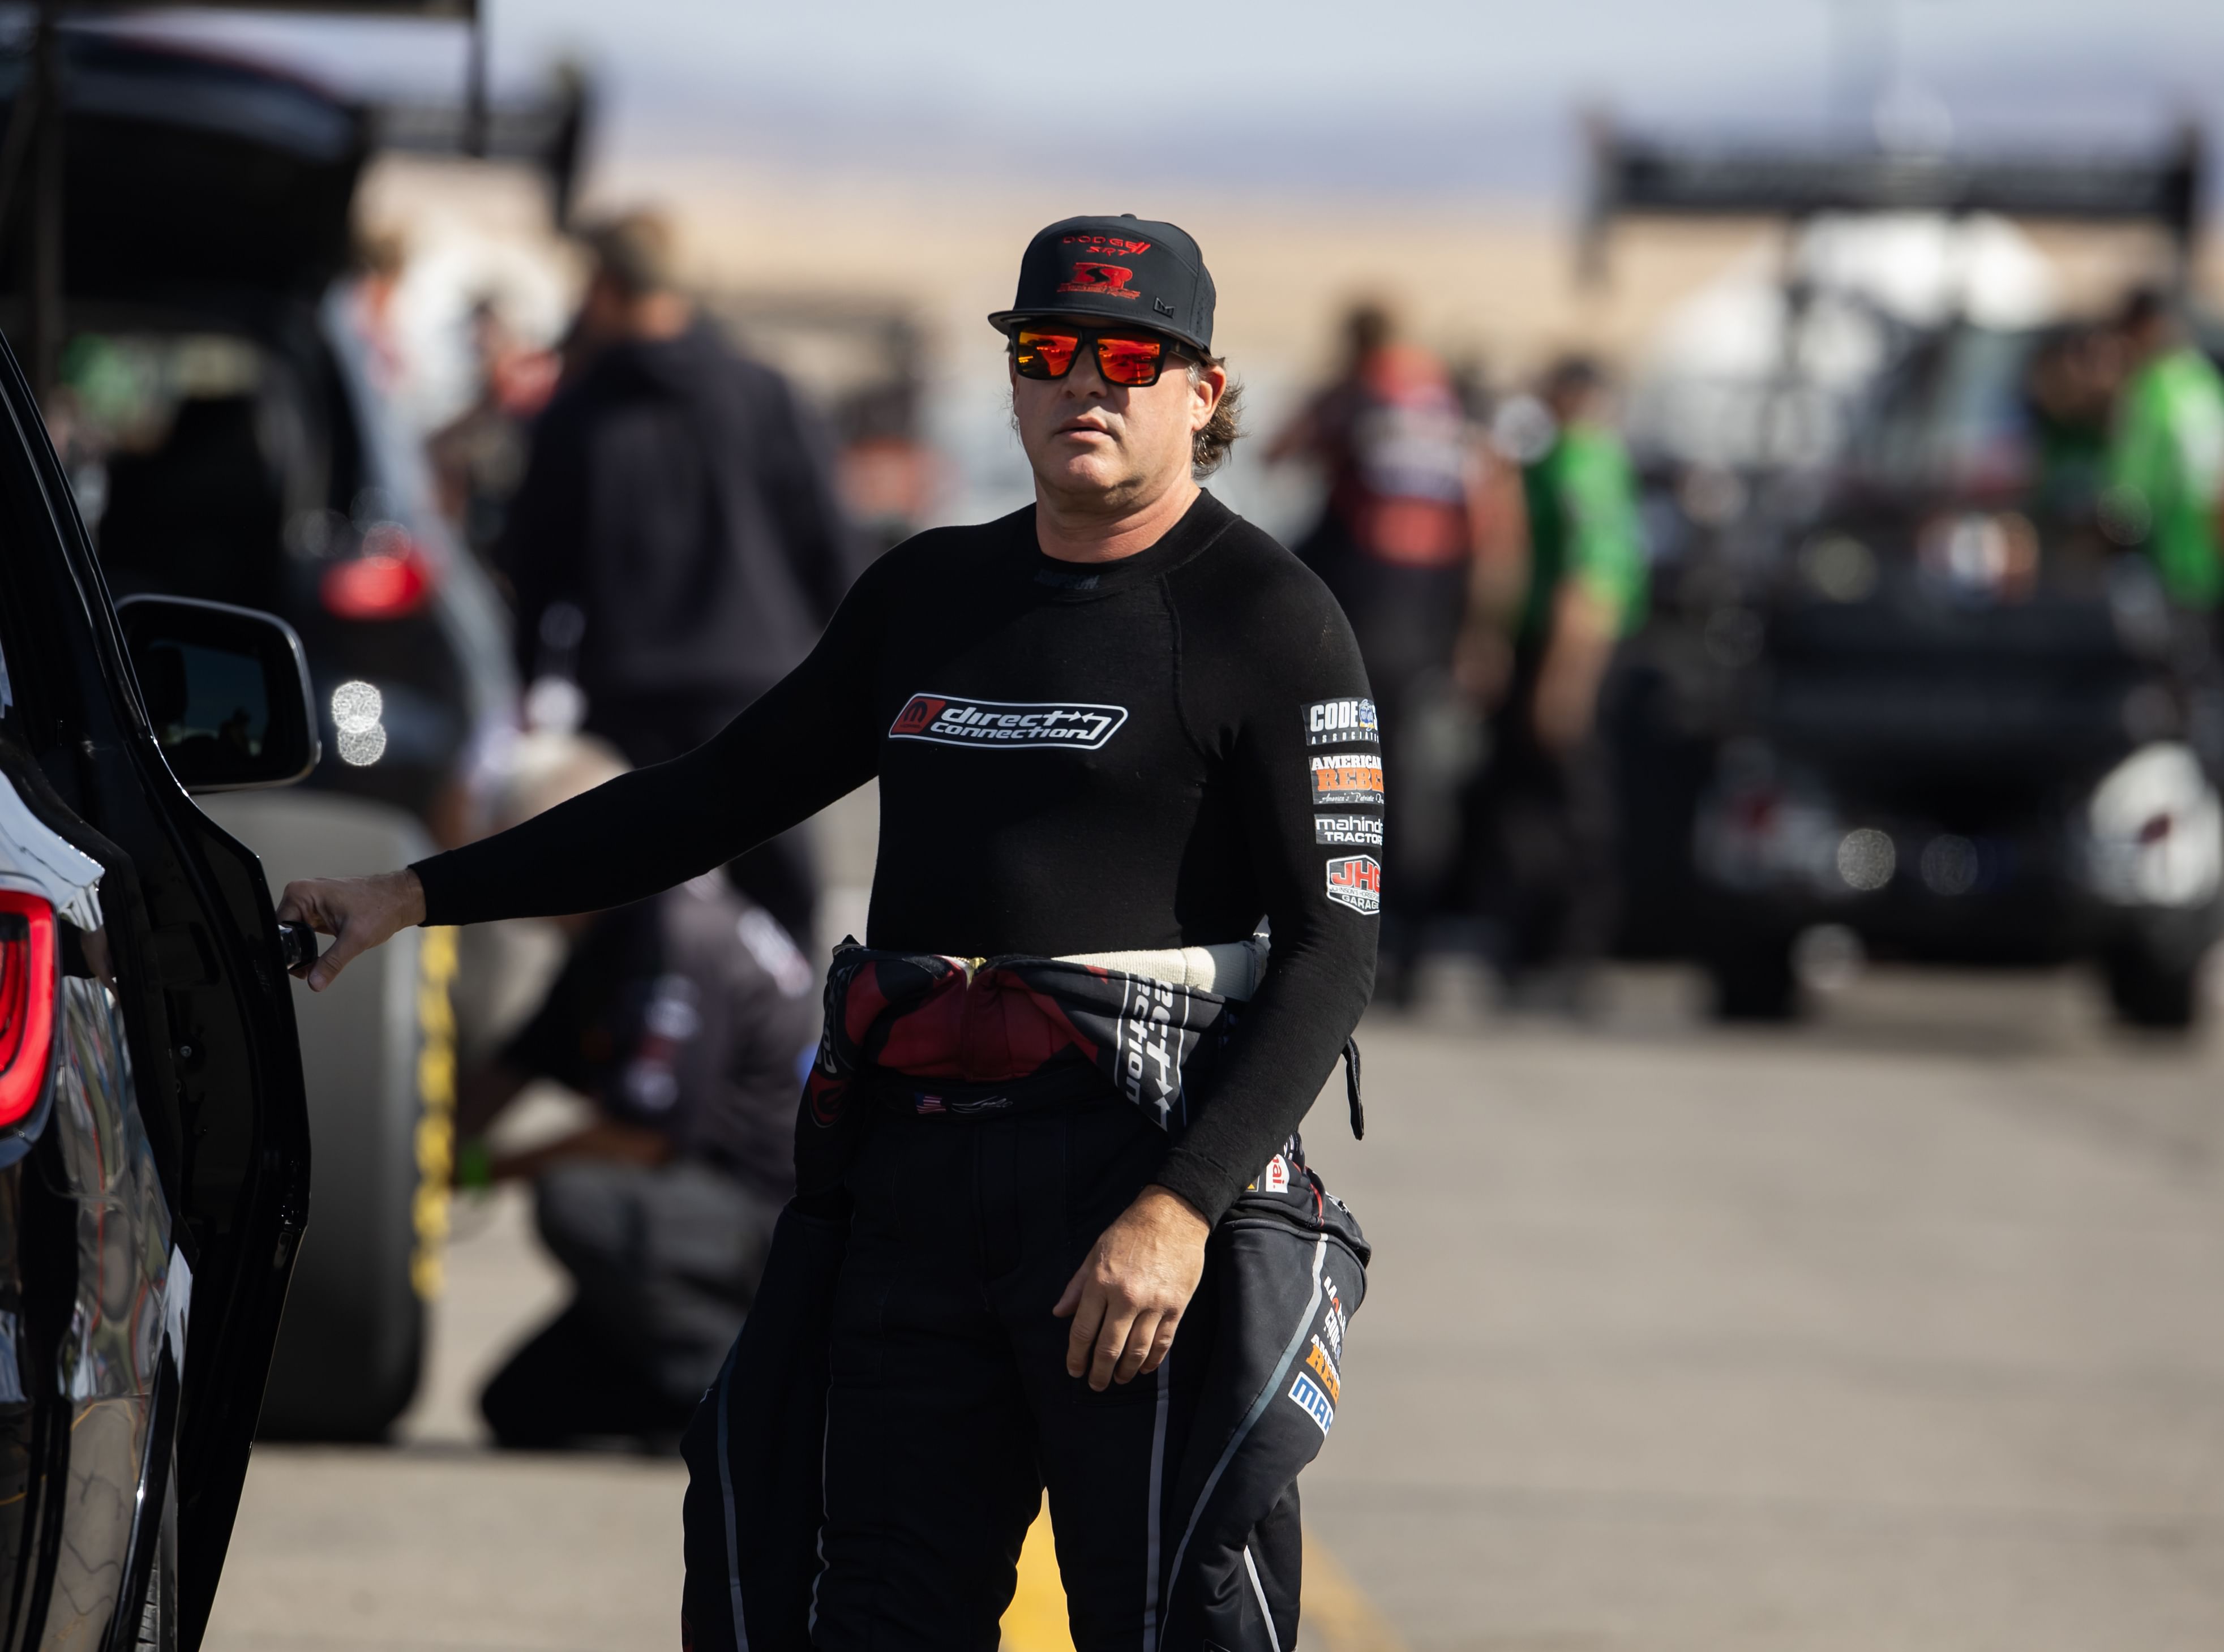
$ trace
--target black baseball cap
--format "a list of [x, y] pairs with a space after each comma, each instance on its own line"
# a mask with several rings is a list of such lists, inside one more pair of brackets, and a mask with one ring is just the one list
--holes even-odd
[[990, 324], [1007, 332], [1020, 320], [1063, 317], [1133, 325], [1164, 332], [1210, 356], [1215, 304], [1215, 287], [1194, 239], [1175, 224], [1122, 215], [1075, 217], [1048, 226], [1033, 237], [1023, 255], [1014, 308], [989, 315]]

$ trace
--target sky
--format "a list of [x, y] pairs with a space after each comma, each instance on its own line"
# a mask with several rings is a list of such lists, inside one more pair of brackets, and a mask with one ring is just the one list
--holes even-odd
[[[1033, 0], [873, 0], [771, 5], [711, 0], [485, 0], [496, 86], [528, 85], [559, 56], [591, 65], [604, 97], [603, 142], [627, 157], [715, 154], [799, 169], [860, 166], [955, 173], [1070, 166], [1138, 182], [1207, 173], [1236, 187], [1545, 199], [1565, 195], [1580, 167], [1576, 111], [1592, 108], [1650, 131], [1814, 139], [1867, 127], [1880, 96], [1899, 126], [1967, 146], [2141, 144], [2191, 115], [2224, 133], [2224, 0], [1145, 0], [1053, 9]], [[254, 46], [364, 91], [443, 90], [460, 79], [460, 30], [452, 25], [308, 22], [243, 16], [168, 25]]]

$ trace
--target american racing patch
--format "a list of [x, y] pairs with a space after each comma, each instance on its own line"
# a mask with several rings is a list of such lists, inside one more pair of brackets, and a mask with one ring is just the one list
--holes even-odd
[[1304, 1410], [1326, 1436], [1332, 1426], [1335, 1414], [1333, 1403], [1311, 1376], [1300, 1371], [1296, 1378], [1287, 1397]]
[[1326, 893], [1330, 899], [1365, 915], [1378, 914], [1381, 906], [1381, 867], [1373, 857], [1362, 855], [1330, 859], [1326, 865]]
[[1383, 843], [1383, 821], [1380, 816], [1366, 815], [1318, 814], [1313, 817], [1316, 844], [1349, 847], [1381, 847]]
[[1315, 807], [1355, 804], [1383, 804], [1384, 782], [1381, 757], [1364, 753], [1338, 753], [1312, 756], [1309, 759], [1312, 803]]
[[1311, 703], [1304, 709], [1307, 744], [1313, 747], [1343, 744], [1380, 744], [1380, 736], [1376, 705], [1371, 699], [1345, 698]]
[[993, 749], [1048, 747], [1093, 751], [1103, 747], [1128, 717], [1126, 708], [1103, 704], [1002, 703], [925, 693], [913, 695], [892, 724], [888, 737]]

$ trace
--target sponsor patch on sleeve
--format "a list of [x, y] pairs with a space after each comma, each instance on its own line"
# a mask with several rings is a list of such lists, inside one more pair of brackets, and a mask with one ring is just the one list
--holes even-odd
[[1325, 1436], [1332, 1426], [1335, 1414], [1333, 1403], [1310, 1375], [1300, 1371], [1288, 1393], [1288, 1397], [1307, 1414]]
[[1346, 847], [1381, 847], [1383, 842], [1383, 819], [1378, 815], [1317, 814], [1313, 817], [1316, 844]]
[[1372, 856], [1360, 855], [1331, 859], [1326, 863], [1326, 894], [1330, 899], [1362, 914], [1373, 915], [1380, 912], [1381, 891], [1381, 867]]
[[1317, 808], [1359, 804], [1381, 805], [1384, 801], [1384, 779], [1381, 756], [1371, 753], [1315, 754], [1309, 759], [1312, 805]]
[[1369, 698], [1340, 698], [1311, 703], [1304, 709], [1307, 745], [1313, 747], [1344, 744], [1379, 745], [1380, 738], [1376, 704]]

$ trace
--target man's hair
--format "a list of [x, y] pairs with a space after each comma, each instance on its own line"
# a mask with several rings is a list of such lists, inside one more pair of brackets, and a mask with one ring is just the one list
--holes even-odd
[[2118, 325], [2124, 331], [2137, 331], [2172, 316], [2172, 306], [2170, 296], [2162, 287], [2148, 285], [2134, 288], [2126, 298], [2119, 312]]
[[1595, 357], [1572, 351], [1554, 360], [1542, 376], [1539, 388], [1547, 397], [1583, 394], [1604, 387], [1607, 376], [1603, 367]]
[[674, 238], [670, 222], [660, 213], [644, 210], [627, 212], [594, 224], [582, 231], [581, 239], [594, 260], [597, 274], [608, 281], [629, 300], [673, 290], [678, 287], [674, 251]]
[[[1192, 471], [1199, 478], [1218, 470], [1226, 462], [1233, 445], [1244, 433], [1242, 425], [1242, 385], [1229, 379], [1207, 424], [1192, 436]], [[1200, 382], [1207, 368], [1224, 367], [1224, 358], [1204, 356], [1189, 361], [1188, 370], [1192, 385]]]

